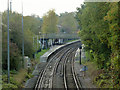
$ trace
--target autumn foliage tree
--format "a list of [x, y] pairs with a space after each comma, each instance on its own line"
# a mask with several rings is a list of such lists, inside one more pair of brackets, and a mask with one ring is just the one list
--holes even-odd
[[58, 25], [62, 26], [61, 27], [61, 32], [70, 33], [68, 34], [75, 33], [76, 33], [78, 29], [78, 24], [75, 18], [75, 12], [69, 12], [71, 13], [66, 12], [65, 13], [61, 13], [58, 19]]
[[78, 10], [77, 13], [76, 18], [80, 26], [80, 30], [79, 34], [83, 44], [85, 45], [85, 49], [87, 53], [88, 52], [90, 56], [90, 60], [96, 62], [99, 69], [103, 69], [113, 74], [111, 78], [113, 79], [113, 87], [119, 87], [120, 89], [119, 83], [120, 85], [120, 28], [119, 19], [120, 17], [119, 12], [120, 4], [116, 2], [112, 3], [106, 2], [86, 2], [85, 4], [81, 5], [81, 8], [76, 9]]
[[110, 38], [109, 36], [109, 44], [111, 48], [111, 52], [112, 50], [111, 55], [111, 65], [112, 71], [113, 77], [112, 75], [114, 86], [115, 87], [119, 87], [120, 81], [120, 32], [119, 19], [120, 18], [119, 15], [118, 9], [119, 10], [118, 8], [120, 8], [119, 5], [120, 3], [114, 2], [116, 3], [110, 3], [109, 5], [110, 9], [107, 14], [104, 18], [104, 20], [107, 20], [109, 24], [109, 29], [111, 36]]
[[[22, 15], [18, 13], [14, 12], [10, 12], [9, 17], [10, 17], [9, 20], [10, 25], [9, 29], [10, 33], [10, 63], [11, 61], [10, 65], [10, 69], [13, 70], [18, 70], [20, 69], [22, 65], [21, 66], [22, 62], [21, 64], [22, 58], [22, 37], [23, 39], [22, 34]], [[35, 34], [39, 34], [38, 33], [40, 29], [39, 27], [41, 24], [40, 18], [31, 16], [25, 16], [23, 17], [24, 19], [24, 29], [23, 27], [24, 33], [24, 50], [25, 56], [30, 56], [28, 57], [32, 58], [35, 51], [35, 49], [33, 47], [33, 35], [35, 38]], [[7, 12], [5, 12], [7, 11], [3, 12], [2, 17], [2, 24], [3, 22], [2, 27], [2, 63], [3, 61], [2, 65], [4, 71], [5, 70], [7, 69]]]
[[58, 29], [57, 26], [58, 18], [54, 10], [50, 10], [47, 12], [48, 13], [44, 15], [43, 18], [42, 31], [42, 33], [46, 34], [51, 33], [57, 33]]

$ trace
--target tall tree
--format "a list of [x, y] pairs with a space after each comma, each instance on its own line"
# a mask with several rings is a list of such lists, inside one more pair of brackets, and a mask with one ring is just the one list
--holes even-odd
[[47, 12], [48, 13], [44, 15], [43, 18], [42, 31], [42, 33], [47, 33], [45, 34], [50, 33], [57, 33], [58, 29], [57, 26], [58, 18], [54, 10], [50, 10]]
[[120, 55], [120, 29], [119, 22], [120, 24], [119, 19], [120, 17], [119, 12], [120, 11], [118, 11], [120, 7], [120, 3], [114, 2], [115, 3], [110, 3], [109, 8], [110, 6], [110, 9], [107, 14], [104, 18], [105, 21], [108, 21], [109, 25], [109, 30], [111, 34], [111, 37], [109, 37], [109, 46], [110, 46], [112, 51], [111, 56], [111, 63], [113, 78], [112, 76], [114, 87], [119, 87], [120, 89], [120, 84], [119, 86], [120, 82], [120, 57], [119, 59]]
[[112, 76], [113, 82], [113, 86], [115, 87], [119, 87], [120, 89], [119, 83], [120, 85], [120, 57], [119, 59], [120, 53], [120, 34], [119, 17], [120, 15], [118, 14], [120, 9], [119, 10], [118, 5], [120, 8], [120, 4], [116, 2], [115, 3], [103, 2], [96, 2], [92, 3], [88, 2], [83, 5], [82, 6], [82, 7], [77, 9], [78, 11], [76, 17], [77, 21], [78, 20], [80, 27], [80, 37], [82, 41], [83, 44], [85, 44], [85, 48], [87, 52], [91, 55], [91, 60], [95, 61], [100, 69], [104, 69], [109, 72], [110, 71], [112, 71], [113, 77]]
[[[108, 8], [107, 9], [108, 5], [107, 3], [95, 3], [91, 2], [93, 3], [85, 3], [85, 5], [81, 7], [83, 8], [78, 9], [77, 18], [77, 19], [79, 23], [81, 28], [80, 32], [80, 36], [82, 40], [82, 41], [85, 45], [86, 50], [91, 51], [92, 54], [91, 54], [93, 58], [91, 59], [94, 60], [95, 60], [98, 65], [99, 68], [104, 68], [105, 65], [107, 69], [106, 63], [109, 62], [110, 50], [108, 46], [108, 39], [107, 41], [108, 36], [107, 33], [109, 34], [108, 24], [105, 22], [104, 21], [103, 17], [107, 14]], [[104, 7], [101, 7], [101, 5], [104, 5]]]
[[35, 34], [38, 35], [39, 33], [40, 31], [41, 33], [42, 20], [39, 16], [34, 16], [36, 15], [32, 16], [24, 16], [24, 29], [27, 30], [29, 29], [31, 31]]
[[[22, 53], [22, 26], [21, 21], [22, 19], [21, 14], [19, 14], [15, 12], [11, 13], [10, 14], [10, 62], [13, 62], [11, 63], [10, 63], [11, 69], [13, 69], [17, 70], [21, 67], [18, 65], [20, 65], [22, 58], [21, 59]], [[3, 64], [3, 69], [7, 69], [7, 56], [6, 58], [7, 54], [7, 12], [5, 12], [7, 11], [3, 12], [2, 21], [3, 19], [2, 32], [2, 55], [3, 57], [2, 56]], [[25, 46], [24, 44], [25, 48], [24, 47], [25, 51], [25, 56], [28, 55], [26, 56], [32, 57], [33, 52], [34, 54], [33, 42], [33, 40], [32, 42], [34, 34], [31, 29], [30, 31], [29, 28], [25, 28], [24, 26], [24, 42]], [[28, 27], [27, 25], [26, 27]]]
[[78, 29], [77, 26], [78, 28], [78, 24], [75, 18], [74, 19], [75, 13], [73, 12], [70, 13], [66, 12], [65, 13], [61, 13], [58, 19], [58, 25], [61, 25], [61, 31], [60, 32], [72, 33], [76, 33]]

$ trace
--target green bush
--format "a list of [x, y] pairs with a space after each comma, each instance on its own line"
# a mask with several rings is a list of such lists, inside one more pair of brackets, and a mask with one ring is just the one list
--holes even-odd
[[11, 70], [10, 73], [13, 74], [17, 74], [17, 71], [15, 70]]
[[104, 87], [105, 83], [106, 85], [106, 80], [100, 80], [99, 85], [98, 83], [99, 87]]
[[[19, 83], [16, 81], [15, 81], [13, 77], [10, 77], [10, 83], [15, 85], [18, 86], [19, 86]], [[3, 84], [7, 83], [8, 79], [7, 80], [7, 75], [3, 75], [2, 78], [2, 80]]]
[[17, 85], [11, 84], [3, 84], [2, 86], [3, 90], [14, 90], [18, 88]]
[[5, 82], [7, 82], [7, 75], [3, 75], [2, 77], [2, 81]]
[[26, 74], [26, 78], [29, 79], [33, 77], [33, 75], [31, 74]]

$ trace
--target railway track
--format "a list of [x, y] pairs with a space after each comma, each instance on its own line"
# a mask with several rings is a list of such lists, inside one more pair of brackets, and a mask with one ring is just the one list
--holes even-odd
[[73, 55], [73, 53], [70, 54], [69, 53], [67, 57], [69, 57], [65, 59], [67, 60], [64, 61], [63, 69], [64, 68], [63, 72], [64, 76], [64, 86], [66, 90], [69, 88], [75, 88], [74, 77], [73, 79], [72, 72], [72, 66], [71, 62], [72, 64], [72, 59], [71, 59]]
[[55, 84], [56, 82], [57, 84], [56, 80], [59, 78], [55, 77], [59, 75], [58, 74], [62, 76], [58, 79], [62, 81], [58, 82], [62, 84], [58, 86], [67, 90], [70, 88], [74, 88], [79, 90], [82, 87], [80, 82], [78, 78], [74, 69], [74, 60], [75, 52], [77, 48], [69, 47], [62, 49], [58, 52], [51, 58], [50, 59], [48, 63], [44, 69], [45, 70], [42, 70], [38, 78], [37, 82], [35, 86], [35, 90], [41, 89], [52, 88], [50, 89], [57, 88]]
[[74, 68], [74, 63], [75, 51], [77, 50], [74, 50], [70, 55], [69, 53], [67, 60], [65, 60], [64, 67], [64, 86], [66, 90], [71, 89], [71, 88], [74, 89], [80, 90], [82, 87], [81, 82], [79, 80], [79, 78], [78, 78]]
[[[63, 73], [64, 69], [63, 66], [65, 61], [68, 57], [67, 58], [68, 54], [69, 54], [75, 49], [70, 48], [60, 59], [56, 64], [54, 70], [53, 76], [53, 80], [52, 84], [53, 82], [52, 88], [64, 88], [64, 87], [63, 83], [64, 85], [63, 81], [64, 83], [63, 78]], [[57, 79], [59, 80], [56, 80]]]
[[[33, 89], [37, 90], [41, 88], [42, 89], [42, 88], [52, 88], [51, 83], [50, 82], [52, 82], [51, 80], [53, 79], [51, 79], [52, 78], [53, 70], [54, 69], [54, 65], [60, 59], [60, 57], [62, 57], [62, 55], [64, 54], [63, 51], [65, 52], [70, 49], [68, 48], [63, 49], [54, 55], [49, 61], [45, 68], [44, 68], [44, 70], [42, 70], [38, 78], [36, 85], [35, 85], [35, 88]], [[66, 50], [65, 50], [66, 49]], [[62, 53], [62, 54], [61, 54]]]

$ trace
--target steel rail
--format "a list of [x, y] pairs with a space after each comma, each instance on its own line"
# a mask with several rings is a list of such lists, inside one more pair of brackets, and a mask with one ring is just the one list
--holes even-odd
[[[60, 62], [67, 58], [67, 55], [70, 53], [71, 49], [69, 49], [65, 52], [64, 53], [62, 57], [61, 56], [58, 62], [56, 62], [55, 66], [54, 66], [52, 78], [52, 84], [53, 82], [53, 78], [57, 71], [58, 65], [59, 67]], [[51, 85], [52, 87], [53, 89], [53, 84]]]
[[[70, 56], [72, 52], [73, 54], [72, 49], [72, 47], [71, 49], [68, 45], [68, 47], [65, 48], [65, 47], [60, 50], [59, 52], [55, 53], [55, 55], [51, 58], [50, 59], [45, 67], [40, 73], [39, 78], [38, 76], [37, 82], [34, 89], [36, 89], [34, 90], [42, 89], [42, 85], [46, 85], [44, 84], [42, 84], [45, 78], [44, 79], [45, 74], [47, 74], [46, 70], [47, 71], [48, 68], [49, 70], [49, 67], [52, 63], [54, 61], [53, 65], [51, 66], [53, 66], [52, 69], [52, 78], [50, 82], [48, 83], [51, 85], [49, 85], [51, 88], [52, 90], [53, 86], [53, 78], [57, 71], [57, 69], [59, 65], [60, 61], [64, 60], [64, 63], [62, 69], [63, 67], [63, 74], [67, 73], [66, 72], [65, 69], [66, 67], [65, 66], [67, 61], [69, 57], [69, 54]], [[73, 74], [75, 83], [76, 83], [80, 80], [74, 78], [76, 78], [75, 74], [76, 76], [75, 71], [76, 70], [73, 70], [74, 72], [73, 71], [74, 75]], [[67, 87], [66, 78], [64, 74], [64, 79], [63, 77], [65, 84], [64, 85], [67, 90], [68, 88]], [[73, 48], [73, 52], [74, 51], [77, 49]], [[73, 60], [73, 56], [72, 59], [72, 64], [74, 61]], [[77, 88], [80, 88], [78, 87], [80, 86], [76, 85]], [[58, 58], [57, 59], [57, 60], [54, 59]], [[71, 65], [74, 66], [74, 64]], [[65, 51], [63, 50], [66, 49]], [[72, 68], [74, 69], [73, 66]]]
[[[43, 88], [40, 86], [43, 84], [41, 84], [43, 80], [44, 75], [49, 65], [52, 61], [53, 60], [58, 56], [59, 56], [60, 53], [62, 53], [63, 50], [64, 52], [63, 48], [62, 50], [56, 53], [56, 55], [55, 55], [50, 59], [48, 63], [45, 67], [44, 70], [42, 70], [38, 78], [37, 82], [35, 86], [35, 90]], [[63, 55], [61, 55], [61, 56], [62, 56]]]
[[[45, 72], [44, 68], [43, 70], [41, 70], [40, 74], [37, 80], [37, 82], [34, 89], [37, 90], [39, 86], [39, 84], [41, 81], [44, 71]], [[53, 59], [49, 60], [49, 61], [45, 68], [47, 68], [48, 64], [54, 59], [57, 54], [56, 52], [56, 55], [54, 55]]]
[[[77, 88], [77, 90], [81, 90], [79, 89], [82, 88], [82, 85], [77, 75], [76, 71], [74, 67], [74, 60], [75, 60], [73, 56], [72, 59], [72, 72], [75, 84]], [[75, 57], [75, 54], [74, 55]]]
[[[75, 57], [75, 53], [73, 51], [72, 54], [69, 54], [68, 57], [69, 57], [69, 55], [73, 55], [71, 56], [72, 57], [72, 65], [71, 68], [72, 70], [71, 70], [72, 72], [71, 73], [72, 73], [73, 79], [74, 80], [74, 83], [76, 85], [76, 89], [79, 90], [82, 88], [82, 85], [76, 73], [76, 71], [74, 67], [74, 57]], [[66, 63], [67, 63], [67, 60], [65, 61], [65, 63], [64, 63], [64, 86], [66, 90], [68, 90], [69, 87], [68, 88], [67, 79], [66, 79]], [[75, 50], [74, 50], [75, 51]], [[68, 58], [67, 58], [68, 59]]]
[[[68, 90], [68, 88], [66, 76], [66, 64], [68, 60], [69, 56], [70, 54], [71, 56], [71, 51], [66, 57], [63, 67], [63, 71], [64, 79], [63, 77], [64, 82], [64, 86], [66, 90]], [[73, 51], [75, 51], [74, 49]]]

